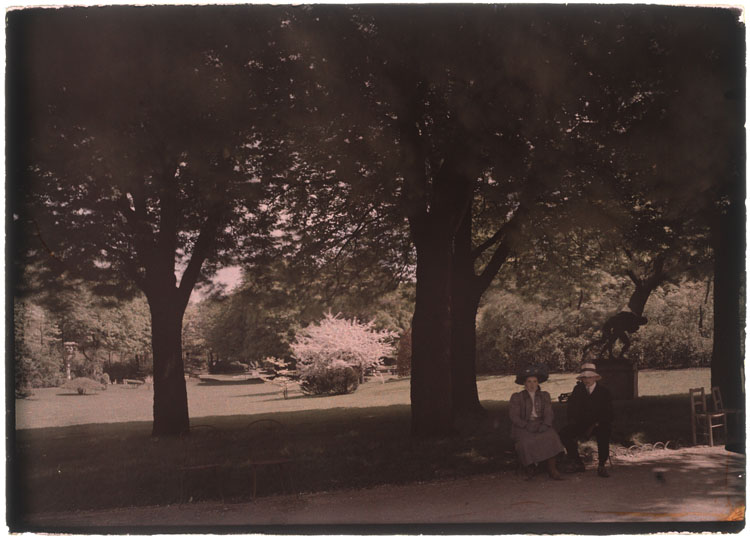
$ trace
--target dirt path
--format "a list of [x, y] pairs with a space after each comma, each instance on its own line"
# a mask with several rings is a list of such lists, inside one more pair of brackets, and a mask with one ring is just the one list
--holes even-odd
[[135, 531], [154, 526], [241, 526], [339, 524], [476, 523], [546, 522], [603, 522], [714, 521], [743, 520], [745, 505], [745, 457], [721, 448], [698, 447], [676, 450], [659, 450], [616, 459], [609, 479], [599, 478], [591, 467], [584, 474], [565, 474], [565, 481], [553, 481], [542, 475], [528, 482], [513, 472], [401, 486], [384, 485], [376, 488], [262, 498], [253, 503], [232, 504], [208, 503], [128, 508], [106, 511], [36, 514], [29, 519], [29, 525], [37, 531], [54, 531], [84, 527], [110, 526]]

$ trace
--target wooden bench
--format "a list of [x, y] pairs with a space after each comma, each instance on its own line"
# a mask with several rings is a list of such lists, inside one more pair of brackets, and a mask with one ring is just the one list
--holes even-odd
[[[286, 486], [284, 482], [284, 475], [288, 478], [289, 491], [293, 490], [292, 476], [288, 466], [295, 461], [290, 448], [285, 427], [282, 423], [273, 419], [261, 419], [249, 423], [245, 428], [252, 431], [252, 444], [261, 449], [253, 452], [253, 447], [249, 448], [251, 453], [248, 463], [252, 472], [252, 499], [255, 500], [257, 494], [258, 470], [263, 467], [271, 467], [277, 470], [281, 484], [282, 491], [286, 492]], [[270, 451], [262, 449], [269, 446]]]
[[210, 425], [195, 425], [190, 427], [189, 432], [179, 437], [182, 447], [182, 459], [179, 470], [180, 504], [188, 500], [191, 480], [196, 477], [211, 476], [215, 487], [224, 503], [224, 495], [220, 473], [220, 465], [215, 462], [207, 462], [203, 460], [203, 454], [200, 447], [201, 438], [214, 436], [217, 432], [216, 428]]

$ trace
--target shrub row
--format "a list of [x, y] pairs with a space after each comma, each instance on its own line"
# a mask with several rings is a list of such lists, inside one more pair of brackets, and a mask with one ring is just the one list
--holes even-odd
[[[477, 372], [483, 374], [513, 373], [521, 365], [532, 360], [543, 361], [551, 370], [564, 372], [575, 370], [582, 360], [584, 347], [598, 337], [601, 325], [613, 312], [550, 308], [508, 292], [495, 292], [479, 313], [477, 319]], [[644, 313], [649, 322], [630, 336], [632, 345], [626, 356], [642, 368], [671, 368], [704, 367], [710, 365], [712, 349], [712, 312], [699, 285], [689, 283], [652, 293]]]

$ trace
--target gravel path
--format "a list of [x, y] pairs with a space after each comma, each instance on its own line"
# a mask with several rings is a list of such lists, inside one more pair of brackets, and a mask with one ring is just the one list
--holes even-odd
[[745, 500], [745, 457], [719, 447], [696, 447], [677, 450], [657, 450], [615, 459], [610, 478], [599, 478], [592, 467], [582, 474], [564, 474], [564, 481], [553, 481], [542, 475], [528, 482], [513, 472], [400, 486], [385, 485], [369, 489], [268, 497], [241, 504], [200, 503], [166, 506], [136, 507], [111, 510], [31, 515], [28, 524], [35, 531], [59, 531], [90, 528], [111, 527], [135, 533], [154, 527], [199, 527], [234, 526], [371, 524], [522, 523], [558, 522], [564, 523], [705, 522], [744, 520]]

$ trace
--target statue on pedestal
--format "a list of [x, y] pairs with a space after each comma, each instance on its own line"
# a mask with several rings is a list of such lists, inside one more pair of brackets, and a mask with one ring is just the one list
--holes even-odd
[[[601, 330], [601, 337], [593, 341], [583, 349], [584, 357], [591, 348], [602, 346], [597, 355], [598, 359], [602, 359], [605, 351], [608, 351], [608, 357], [610, 360], [614, 359], [625, 360], [625, 354], [631, 345], [628, 333], [635, 333], [641, 326], [646, 324], [648, 320], [644, 317], [629, 311], [621, 311], [608, 319], [603, 326]], [[615, 344], [619, 339], [622, 344], [619, 356], [615, 357], [613, 350]]]

